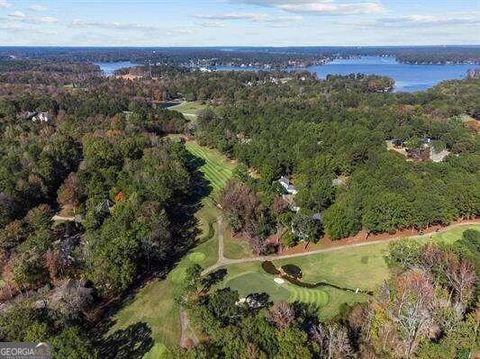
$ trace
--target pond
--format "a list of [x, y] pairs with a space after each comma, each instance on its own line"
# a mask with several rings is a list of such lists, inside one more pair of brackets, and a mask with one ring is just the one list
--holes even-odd
[[[302, 272], [301, 268], [295, 265], [289, 264], [282, 266], [280, 271], [271, 261], [263, 261], [262, 264], [262, 268], [266, 273], [274, 275], [279, 276], [294, 285], [305, 288], [317, 288], [326, 286], [341, 290], [357, 293], [361, 293], [370, 295], [374, 294], [370, 291], [362, 290], [358, 288], [351, 288], [343, 287], [323, 281], [315, 283], [309, 283], [299, 280], [302, 276]], [[293, 274], [292, 276], [289, 272]]]

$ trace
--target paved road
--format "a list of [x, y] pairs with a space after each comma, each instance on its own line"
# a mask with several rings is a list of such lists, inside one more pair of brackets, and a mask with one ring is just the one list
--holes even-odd
[[[442, 233], [461, 226], [480, 224], [480, 220], [474, 220], [472, 221], [467, 221], [451, 225], [443, 228], [437, 232], [413, 236], [401, 236], [393, 237], [388, 239], [349, 244], [345, 245], [311, 251], [307, 252], [276, 256], [261, 256], [238, 259], [229, 259], [224, 257], [215, 264], [205, 269], [202, 273], [202, 275], [206, 275], [223, 267], [233, 264], [238, 264], [270, 260], [278, 260], [305, 256], [322, 253], [332, 252], [349, 248], [368, 246], [383, 243], [388, 243], [399, 240], [410, 238], [410, 239], [419, 238], [429, 238], [431, 234]], [[219, 246], [222, 246], [222, 255], [224, 246], [223, 235], [223, 222], [221, 227], [219, 224], [219, 232], [222, 227], [222, 234], [219, 233]], [[218, 252], [220, 253], [220, 247]]]

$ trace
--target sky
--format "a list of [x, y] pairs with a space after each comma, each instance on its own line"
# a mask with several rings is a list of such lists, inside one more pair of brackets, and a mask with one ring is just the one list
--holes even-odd
[[88, 0], [0, 0], [0, 46], [22, 45], [35, 46], [335, 46], [398, 45], [439, 45], [480, 44], [480, 0], [249, 0]]

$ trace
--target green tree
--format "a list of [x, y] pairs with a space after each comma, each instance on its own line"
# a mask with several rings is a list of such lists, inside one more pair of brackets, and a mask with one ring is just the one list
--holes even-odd
[[96, 350], [86, 335], [82, 335], [78, 327], [67, 327], [57, 335], [53, 336], [50, 340], [52, 350], [53, 358], [64, 359], [94, 359], [98, 357], [98, 355]]

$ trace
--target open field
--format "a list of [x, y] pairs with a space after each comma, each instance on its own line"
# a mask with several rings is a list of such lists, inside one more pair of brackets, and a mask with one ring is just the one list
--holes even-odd
[[254, 256], [253, 252], [249, 243], [244, 239], [237, 238], [233, 238], [231, 231], [227, 228], [224, 232], [224, 254], [226, 258], [233, 259], [238, 259], [250, 257]]
[[213, 189], [209, 196], [202, 200], [202, 208], [195, 214], [199, 221], [199, 244], [179, 262], [175, 269], [170, 272], [166, 279], [152, 281], [139, 291], [131, 301], [125, 304], [113, 319], [117, 322], [111, 331], [122, 329], [139, 322], [145, 322], [151, 329], [155, 344], [151, 351], [144, 357], [149, 358], [168, 358], [166, 347], [178, 345], [180, 334], [179, 307], [174, 303], [174, 295], [183, 282], [186, 269], [195, 262], [205, 268], [212, 265], [218, 261], [218, 229], [217, 219], [220, 213], [216, 206], [215, 199], [219, 191], [225, 184], [231, 176], [235, 165], [216, 151], [207, 149], [191, 141], [186, 144], [187, 149], [193, 154], [205, 161], [200, 170], [211, 184]]

